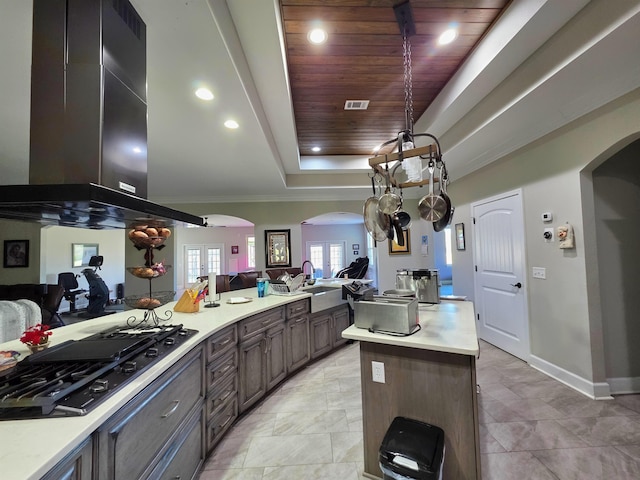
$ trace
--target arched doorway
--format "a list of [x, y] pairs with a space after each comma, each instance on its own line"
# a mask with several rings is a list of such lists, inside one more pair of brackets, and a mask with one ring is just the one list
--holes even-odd
[[362, 215], [344, 212], [330, 212], [304, 220], [301, 224], [302, 238], [302, 249], [304, 258], [312, 263], [316, 278], [327, 278], [335, 276], [338, 272], [358, 259], [369, 257], [369, 267], [366, 273], [366, 278], [376, 278], [369, 275], [375, 274], [375, 261], [372, 257], [368, 240], [369, 236], [365, 230]]
[[604, 349], [605, 375], [612, 393], [640, 393], [640, 352], [637, 347], [637, 340], [640, 336], [640, 324], [637, 320], [637, 313], [640, 306], [640, 283], [637, 278], [640, 267], [640, 258], [637, 247], [640, 229], [640, 165], [637, 160], [640, 155], [640, 139], [635, 139], [612, 155], [591, 172], [592, 177], [594, 206], [593, 216], [597, 249], [597, 263]]
[[206, 228], [197, 228], [181, 227], [178, 232], [176, 245], [177, 257], [176, 273], [178, 290], [186, 288], [199, 276], [206, 276], [211, 272], [234, 275], [239, 272], [255, 269], [256, 253], [254, 224], [242, 218], [225, 215], [212, 214], [204, 216], [206, 224]]

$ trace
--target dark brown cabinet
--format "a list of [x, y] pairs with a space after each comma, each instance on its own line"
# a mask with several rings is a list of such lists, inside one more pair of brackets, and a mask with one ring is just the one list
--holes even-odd
[[348, 308], [345, 304], [332, 309], [326, 310], [310, 316], [310, 334], [311, 358], [317, 358], [333, 350], [334, 348], [347, 342], [347, 340], [342, 338], [342, 331], [348, 327], [350, 323]]
[[207, 392], [206, 399], [205, 414], [207, 427], [206, 440], [206, 450], [211, 451], [238, 416], [238, 405], [237, 401], [238, 385], [238, 351], [237, 347], [238, 337], [236, 325], [232, 325], [209, 337], [205, 343], [207, 347], [206, 388]]
[[91, 438], [88, 438], [78, 447], [69, 454], [51, 470], [43, 476], [41, 480], [90, 480], [92, 477], [92, 443]]
[[285, 378], [287, 374], [285, 341], [284, 308], [280, 307], [248, 318], [240, 322], [239, 333], [240, 342], [239, 347], [239, 382], [238, 403], [239, 413], [243, 412], [260, 399], [272, 388]]
[[[194, 433], [188, 428], [191, 424], [190, 419], [197, 423], [202, 417], [203, 405], [205, 394], [203, 383], [204, 353], [202, 347], [198, 347], [168, 370], [114, 415], [96, 432], [94, 439], [97, 455], [97, 479], [102, 480], [128, 480], [132, 478], [149, 478], [153, 472], [153, 478], [160, 478], [160, 473], [170, 468], [174, 456], [188, 438], [191, 443], [197, 443], [197, 448], [191, 457], [195, 463], [190, 468], [194, 474], [204, 459], [203, 437], [202, 426], [193, 428], [198, 432]], [[192, 439], [192, 434], [198, 437], [199, 443]], [[175, 432], [187, 432], [184, 437]], [[181, 469], [190, 469], [182, 464]], [[184, 463], [182, 454], [179, 460]]]
[[350, 320], [348, 308], [345, 304], [345, 306], [337, 307], [333, 314], [333, 338], [332, 347], [335, 348], [348, 342], [348, 339], [342, 338], [342, 332], [350, 326]]
[[290, 373], [305, 365], [311, 358], [310, 351], [309, 334], [309, 311], [310, 307], [308, 299], [304, 299], [293, 303], [287, 306], [286, 330], [287, 370]]

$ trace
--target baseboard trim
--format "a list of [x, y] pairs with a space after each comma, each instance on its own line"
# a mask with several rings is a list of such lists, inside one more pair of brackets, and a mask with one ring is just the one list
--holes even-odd
[[615, 377], [613, 378], [608, 378], [607, 380], [611, 388], [611, 394], [635, 394], [640, 393], [640, 377]]
[[590, 398], [598, 400], [612, 400], [611, 392], [609, 383], [605, 382], [594, 383], [545, 360], [534, 355], [530, 355], [529, 364], [534, 368]]

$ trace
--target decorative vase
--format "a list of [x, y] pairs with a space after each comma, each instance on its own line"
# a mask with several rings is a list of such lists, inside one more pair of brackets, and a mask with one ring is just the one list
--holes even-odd
[[31, 351], [31, 353], [36, 353], [42, 351], [47, 348], [48, 348], [49, 344], [48, 341], [47, 343], [34, 345], [28, 345], [28, 347]]

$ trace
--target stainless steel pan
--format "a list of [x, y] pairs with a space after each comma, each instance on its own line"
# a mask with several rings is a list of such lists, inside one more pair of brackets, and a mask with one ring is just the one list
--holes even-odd
[[448, 176], [445, 164], [441, 162], [440, 171], [439, 194], [442, 197], [446, 204], [446, 210], [444, 215], [439, 219], [433, 223], [433, 227], [436, 232], [439, 232], [445, 229], [451, 222], [454, 209], [452, 205], [451, 200], [446, 191], [448, 180]]
[[365, 227], [374, 240], [378, 242], [383, 241], [387, 239], [390, 226], [390, 221], [388, 216], [380, 213], [378, 202], [378, 198], [375, 194], [375, 182], [374, 177], [371, 177], [373, 196], [369, 197], [365, 202], [363, 210], [363, 214]]
[[433, 184], [435, 167], [433, 161], [430, 161], [428, 169], [430, 177], [429, 184], [429, 193], [420, 200], [418, 204], [418, 208], [421, 218], [427, 221], [432, 222], [437, 221], [445, 215], [447, 211], [447, 206], [445, 200], [439, 195], [434, 194]]

